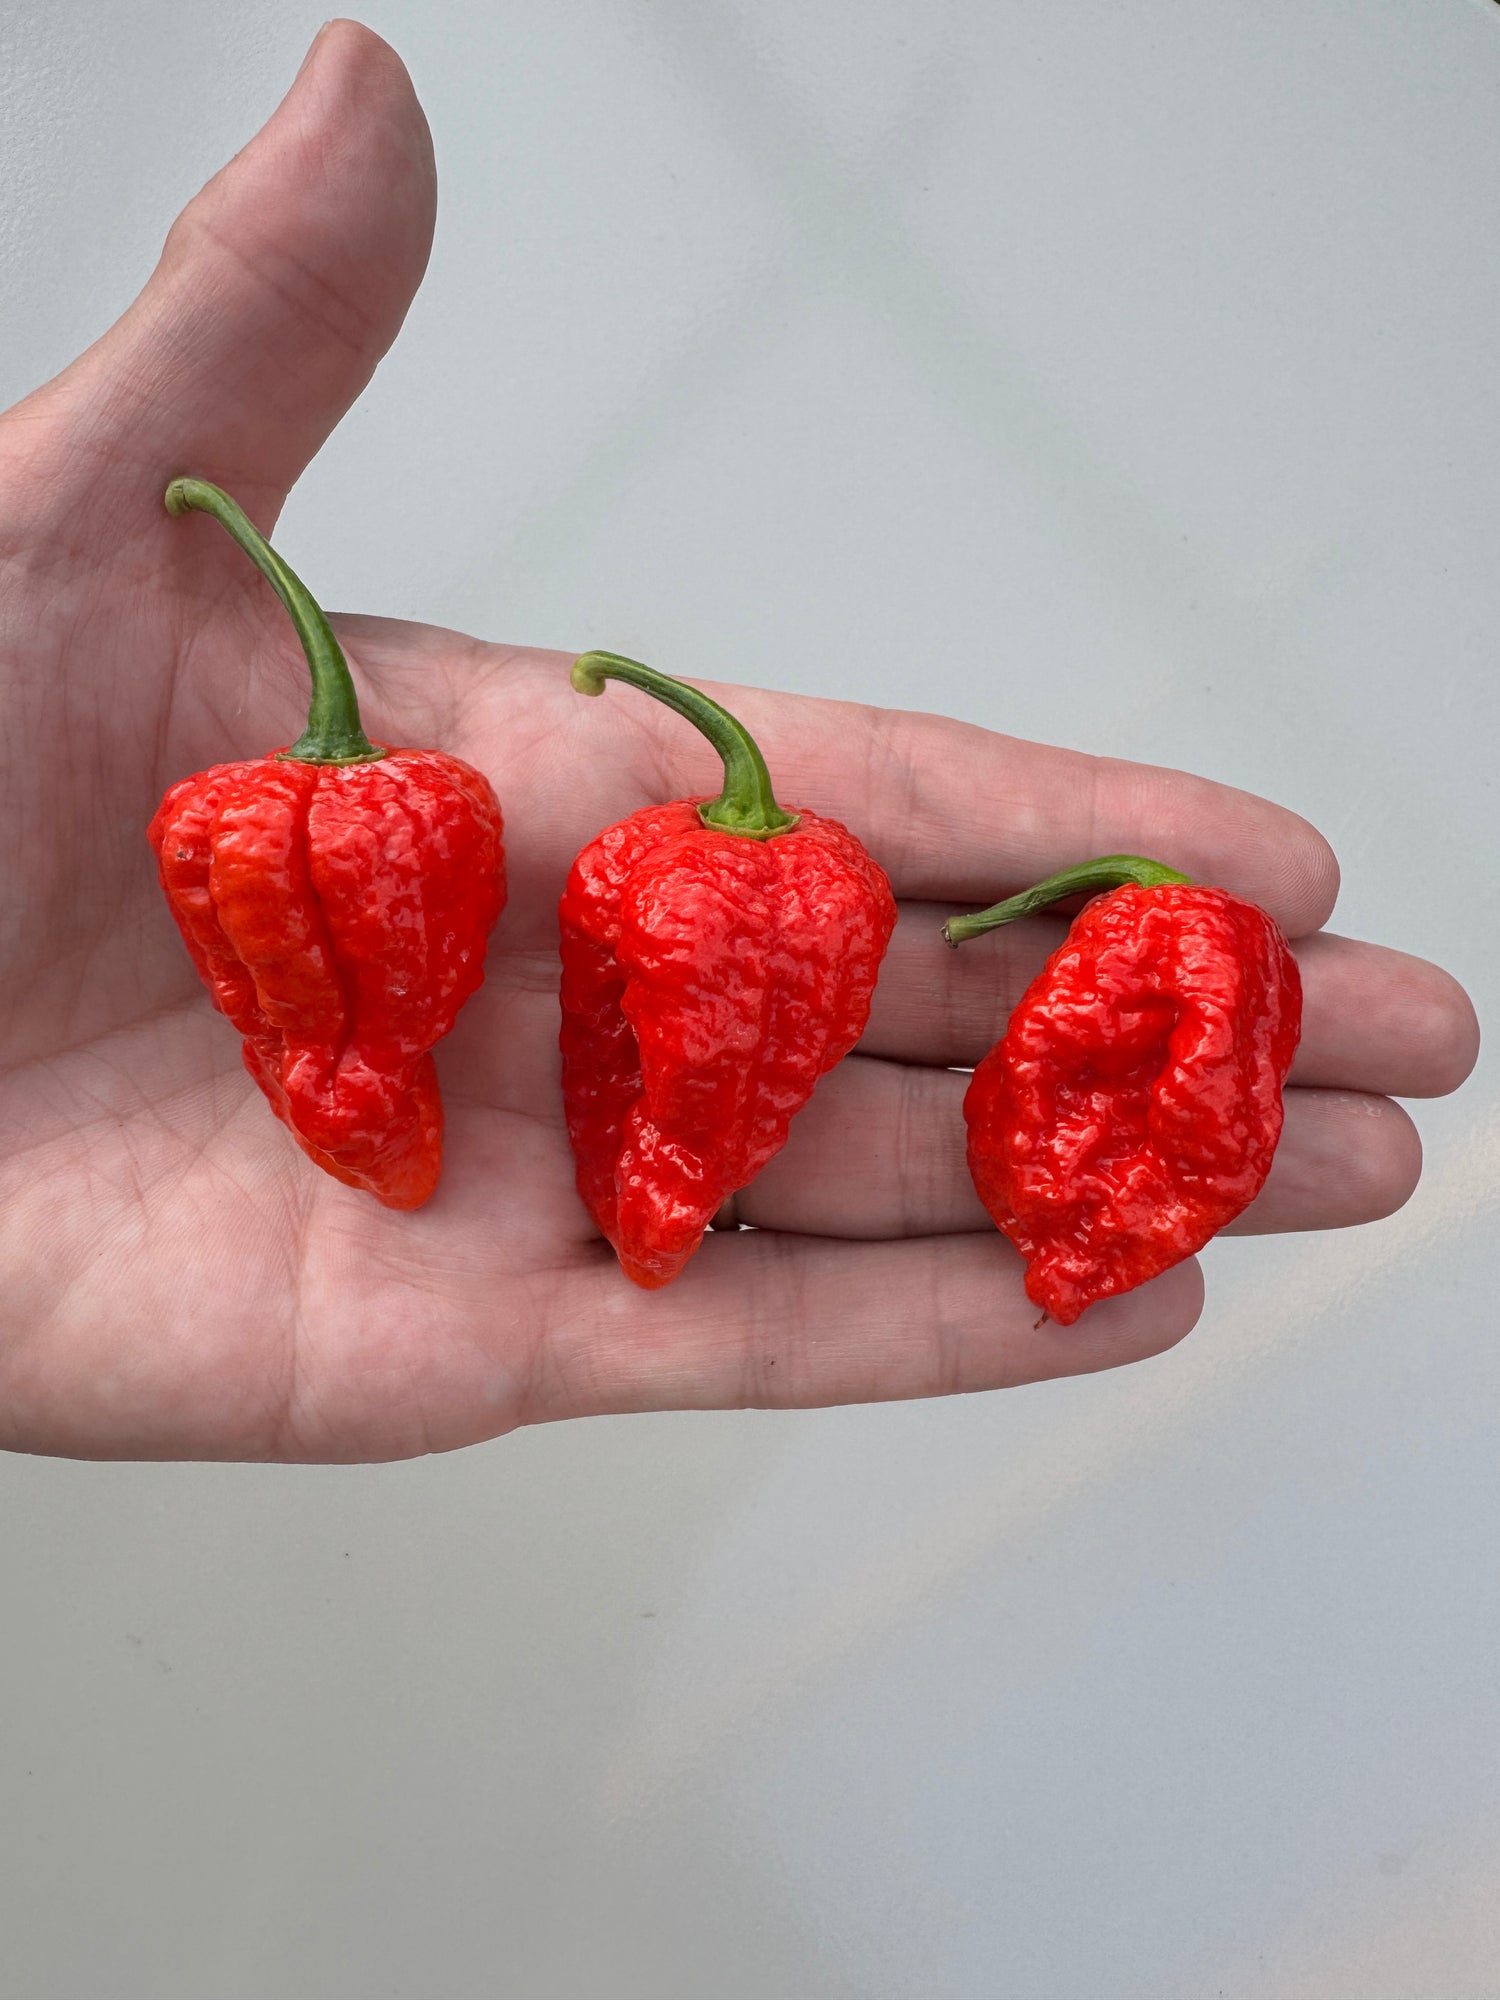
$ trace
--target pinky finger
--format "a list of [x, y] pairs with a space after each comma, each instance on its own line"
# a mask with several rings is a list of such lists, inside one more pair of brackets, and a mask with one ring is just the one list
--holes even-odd
[[[998, 1234], [970, 1234], [881, 1243], [854, 1243], [752, 1230], [708, 1238], [681, 1279], [664, 1291], [627, 1297], [612, 1285], [610, 1312], [591, 1311], [583, 1300], [549, 1350], [547, 1394], [526, 1418], [679, 1408], [808, 1407], [974, 1392], [1101, 1370], [1157, 1355], [1187, 1335], [1202, 1310], [1202, 1279], [1196, 1262], [1185, 1263], [1135, 1292], [1095, 1305], [1071, 1328], [1042, 1319], [1023, 1289], [1020, 1258]], [[577, 1280], [591, 1289], [610, 1271]]]

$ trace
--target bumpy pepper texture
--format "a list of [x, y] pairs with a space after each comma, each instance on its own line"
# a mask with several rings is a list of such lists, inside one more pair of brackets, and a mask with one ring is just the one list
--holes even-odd
[[1132, 1289], [1194, 1253], [1250, 1203], [1265, 1181], [1282, 1128], [1282, 1088], [1300, 1032], [1301, 992], [1296, 963], [1276, 924], [1259, 908], [1218, 889], [1174, 881], [1154, 886], [1124, 885], [1088, 904], [1017, 1007], [1001, 1041], [976, 1069], [965, 1099], [970, 1169], [985, 1208], [1027, 1261], [1027, 1294], [1061, 1324], [1072, 1324], [1090, 1302]]
[[878, 969], [896, 917], [888, 882], [860, 844], [839, 823], [803, 811], [795, 829], [763, 842], [704, 827], [693, 801], [643, 809], [600, 836], [575, 860], [561, 904], [564, 1091], [581, 1195], [632, 1280], [650, 1288], [676, 1278], [724, 1200], [750, 1183], [786, 1142], [789, 1124], [821, 1076], [847, 1054], [864, 1030]]
[[877, 973], [897, 915], [887, 878], [860, 843], [839, 822], [777, 806], [761, 753], [736, 719], [697, 690], [618, 655], [591, 653], [574, 664], [574, 687], [595, 695], [611, 677], [637, 686], [694, 722], [725, 759], [725, 788], [719, 798], [646, 808], [607, 830], [577, 856], [561, 901], [563, 1086], [580, 1195], [630, 1278], [648, 1289], [678, 1276], [723, 1201], [749, 1184], [786, 1141], [790, 1119], [864, 1031]]
[[214, 767], [170, 789], [148, 832], [179, 930], [217, 1006], [243, 1036], [245, 1065], [305, 1152], [330, 1174], [398, 1209], [416, 1208], [434, 1192], [441, 1165], [442, 1110], [431, 1051], [482, 980], [486, 939], [504, 901], [501, 815], [493, 791], [477, 770], [441, 752], [394, 749], [375, 762], [324, 766], [271, 757]]
[[166, 490], [168, 512], [204, 511], [216, 518], [277, 591], [304, 648], [313, 685], [307, 730], [290, 749], [200, 772], [171, 787], [147, 830], [172, 914], [216, 1005], [243, 1035], [245, 1065], [303, 1150], [328, 1173], [397, 1209], [416, 1208], [432, 1195], [441, 1169], [442, 1109], [430, 1051], [482, 980], [487, 936], [506, 900], [501, 813], [493, 791], [481, 773], [446, 753], [372, 745], [361, 727], [352, 678], [329, 624], [309, 592], [226, 493], [201, 479], [179, 479]]

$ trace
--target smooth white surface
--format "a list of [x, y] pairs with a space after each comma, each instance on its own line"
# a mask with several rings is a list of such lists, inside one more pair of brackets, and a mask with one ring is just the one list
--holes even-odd
[[[0, 1984], [26, 2000], [370, 2000], [370, 1996], [766, 2000], [1494, 2000], [1500, 1956], [1500, 1363], [1493, 1302], [1500, 1115], [1492, 1062], [1452, 1101], [1417, 1108], [1429, 1174], [1400, 1217], [1348, 1234], [1215, 1245], [1204, 1322], [1187, 1345], [1136, 1371], [928, 1407], [594, 1421], [412, 1466], [347, 1471], [0, 1463]], [[1489, 1007], [1496, 992], [1500, 613], [1500, 9], [1486, 0], [1167, 5], [512, 4], [401, 2], [366, 15], [405, 54], [435, 130], [443, 199], [432, 271], [395, 352], [289, 504], [278, 539], [328, 602], [564, 647], [606, 644], [676, 670], [945, 710], [1024, 734], [1196, 768], [1289, 803], [1332, 836], [1346, 869], [1336, 927], [1439, 958]], [[0, 52], [1, 401], [60, 367], [130, 299], [179, 205], [274, 105], [322, 16], [298, 5], [13, 5]]]

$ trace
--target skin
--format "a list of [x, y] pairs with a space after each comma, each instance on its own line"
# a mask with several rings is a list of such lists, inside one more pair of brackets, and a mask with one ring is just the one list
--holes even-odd
[[[452, 750], [490, 775], [506, 809], [512, 887], [483, 988], [437, 1055], [449, 1119], [445, 1180], [428, 1208], [400, 1216], [318, 1174], [279, 1129], [239, 1064], [239, 1037], [208, 1005], [163, 902], [142, 830], [168, 783], [210, 763], [260, 753], [294, 734], [307, 698], [302, 660], [268, 589], [210, 522], [167, 518], [162, 489], [189, 470], [229, 488], [263, 529], [393, 338], [426, 265], [435, 196], [429, 134], [403, 67], [378, 37], [344, 21], [326, 28], [270, 124], [187, 208], [141, 298], [73, 367], [0, 419], [0, 752], [5, 871], [0, 880], [0, 1445], [96, 1457], [385, 1458], [459, 1446], [526, 1423], [598, 1412], [895, 1398], [994, 1387], [1132, 1362], [1165, 1350], [1192, 1328], [1203, 1296], [1195, 1264], [1092, 1310], [1072, 1329], [1036, 1325], [1014, 1254], [988, 1223], [964, 1171], [961, 1066], [978, 1061], [1062, 928], [1038, 919], [952, 953], [938, 937], [942, 919], [1094, 852], [1144, 852], [1263, 903], [1295, 941], [1306, 987], [1306, 1029], [1273, 1176], [1241, 1230], [1315, 1229], [1371, 1221], [1401, 1205], [1419, 1175], [1419, 1141], [1391, 1097], [1453, 1090], [1476, 1055], [1473, 1009], [1447, 974], [1407, 956], [1325, 934], [1338, 868], [1318, 832], [1286, 810], [1198, 778], [1021, 743], [946, 719], [716, 688], [761, 741], [782, 799], [844, 819], [886, 865], [903, 907], [867, 1037], [795, 1122], [789, 1146], [738, 1204], [753, 1233], [715, 1232], [675, 1286], [649, 1295], [626, 1283], [575, 1195], [558, 1088], [556, 902], [571, 856], [610, 820], [715, 783], [711, 755], [677, 718], [621, 689], [587, 702], [568, 688], [569, 655], [526, 653], [429, 627], [337, 618], [375, 737]], [[964, 807], [972, 797], [1010, 802], [999, 819]]]

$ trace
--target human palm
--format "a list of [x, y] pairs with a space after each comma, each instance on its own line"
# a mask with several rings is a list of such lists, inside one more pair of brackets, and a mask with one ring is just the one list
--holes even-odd
[[[238, 1039], [199, 986], [158, 889], [143, 829], [166, 785], [203, 765], [262, 753], [296, 734], [306, 689], [300, 653], [269, 590], [209, 522], [168, 520], [161, 491], [180, 472], [225, 484], [263, 527], [392, 339], [426, 263], [434, 191], [427, 131], [399, 61], [370, 33], [343, 22], [326, 31], [274, 120], [185, 212], [143, 297], [79, 362], [0, 421], [4, 877], [0, 907], [0, 1444], [98, 1456], [384, 1457], [463, 1444], [531, 1420], [654, 1407], [827, 1402], [985, 1387], [1111, 1365], [1159, 1351], [1190, 1329], [1202, 1296], [1194, 1264], [1092, 1310], [1072, 1329], [1036, 1325], [1016, 1257], [987, 1221], [964, 1171], [963, 1078], [1061, 931], [1041, 921], [951, 955], [938, 937], [942, 917], [1095, 851], [1144, 850], [1263, 902], [1297, 942], [1308, 1005], [1274, 1174], [1241, 1228], [1312, 1228], [1368, 1220], [1400, 1204], [1415, 1182], [1420, 1154], [1409, 1121], [1385, 1096], [1451, 1089], [1473, 1060], [1473, 1013], [1447, 975], [1414, 960], [1319, 933], [1338, 880], [1329, 849], [1307, 824], [1263, 802], [1192, 778], [1029, 746], [942, 720], [735, 689], [731, 702], [761, 740], [783, 799], [844, 818], [889, 870], [903, 909], [864, 1042], [799, 1115], [786, 1150], [738, 1201], [744, 1231], [715, 1231], [676, 1286], [646, 1295], [625, 1281], [575, 1195], [558, 1082], [556, 902], [571, 856], [604, 825], [648, 802], [716, 788], [712, 754], [682, 723], [621, 689], [592, 704], [570, 691], [567, 656], [516, 652], [429, 627], [337, 618], [376, 739], [452, 750], [492, 778], [506, 811], [511, 899], [491, 942], [486, 983], [437, 1054], [448, 1119], [444, 1179], [427, 1208], [399, 1215], [321, 1174], [298, 1152], [242, 1070]], [[978, 825], [961, 800], [1014, 802]]]

